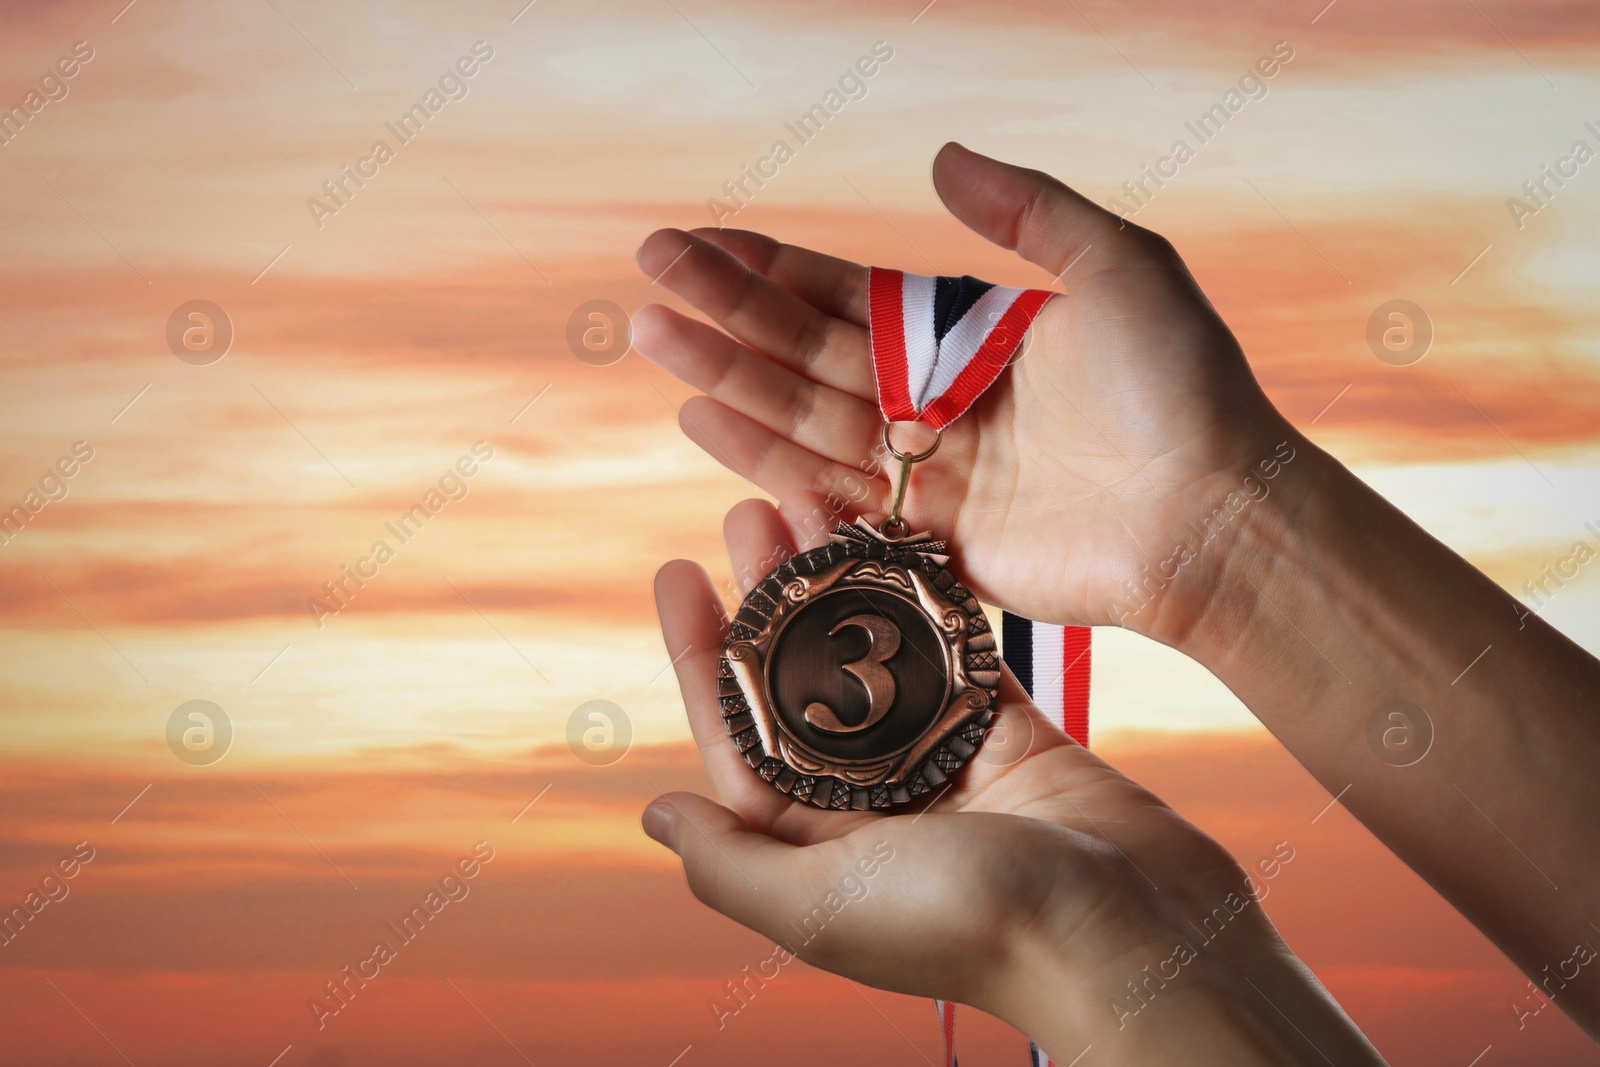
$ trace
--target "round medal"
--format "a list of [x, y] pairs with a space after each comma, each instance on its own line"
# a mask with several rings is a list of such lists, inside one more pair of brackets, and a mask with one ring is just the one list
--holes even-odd
[[824, 808], [883, 809], [905, 804], [942, 787], [978, 749], [991, 720], [1001, 670], [994, 635], [977, 601], [946, 567], [945, 545], [926, 534], [891, 539], [862, 519], [852, 526], [840, 522], [826, 545], [786, 560], [750, 591], [729, 626], [719, 667], [719, 693], [724, 721], [738, 750], [763, 779], [793, 798]]

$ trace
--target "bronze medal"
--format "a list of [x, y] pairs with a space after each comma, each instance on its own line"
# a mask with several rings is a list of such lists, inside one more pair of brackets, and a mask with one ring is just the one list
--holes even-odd
[[[795, 800], [830, 809], [890, 809], [943, 789], [980, 746], [994, 717], [1001, 666], [995, 636], [977, 600], [947, 568], [946, 544], [925, 533], [913, 535], [900, 515], [913, 465], [934, 455], [945, 427], [961, 416], [1003, 372], [1050, 292], [1001, 287], [969, 277], [926, 277], [873, 267], [868, 276], [869, 331], [884, 450], [901, 464], [890, 513], [880, 526], [839, 523], [826, 545], [789, 558], [749, 591], [727, 630], [718, 677], [723, 720], [739, 752], [764, 780]], [[920, 453], [903, 453], [889, 440], [892, 422], [922, 422], [937, 433], [932, 446]]]
[[978, 602], [946, 567], [945, 545], [926, 534], [892, 538], [860, 519], [854, 526], [840, 522], [826, 545], [787, 559], [749, 592], [729, 626], [719, 667], [719, 693], [724, 721], [740, 753], [761, 777], [792, 798], [827, 809], [886, 809], [939, 790], [978, 749], [992, 718], [1001, 667], [993, 632]]

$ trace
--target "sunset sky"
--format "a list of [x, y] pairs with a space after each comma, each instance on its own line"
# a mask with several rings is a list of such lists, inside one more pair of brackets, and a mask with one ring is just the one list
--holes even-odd
[[[0, 907], [11, 908], [80, 840], [97, 854], [0, 956], [0, 1063], [260, 1064], [418, 1063], [594, 1063], [705, 1064], [936, 1061], [932, 1007], [796, 965], [722, 1032], [706, 1003], [771, 946], [693, 901], [672, 858], [638, 831], [638, 812], [660, 789], [705, 787], [649, 600], [654, 569], [675, 555], [702, 559], [730, 596], [720, 517], [750, 490], [680, 435], [675, 410], [688, 391], [636, 355], [593, 367], [566, 347], [567, 319], [583, 302], [682, 304], [637, 271], [633, 250], [655, 227], [710, 225], [718, 199], [729, 223], [881, 266], [1044, 287], [1045, 273], [983, 243], [942, 212], [927, 172], [945, 140], [1054, 173], [1104, 203], [1184, 140], [1194, 153], [1135, 216], [1174, 240], [1286, 416], [1519, 597], [1580, 542], [1600, 546], [1600, 158], [1575, 162], [1575, 141], [1600, 154], [1600, 12], [1557, 0], [1109, 3], [882, 0], [741, 5], [705, 0], [395, 2], [27, 0], [0, 9], [0, 110], [55, 95], [0, 147], [0, 509], [56, 495], [0, 546]], [[1593, 1045], [1552, 1006], [1516, 1028], [1525, 981], [1495, 950], [1342, 811], [1204, 668], [1132, 634], [1095, 634], [1094, 746], [1248, 861], [1289, 840], [1299, 856], [1264, 905], [1292, 945], [1396, 1065], [1549, 1064], [1595, 1063]], [[497, 850], [461, 901], [319, 1033], [305, 1002], [482, 839]], [[307, 607], [478, 443], [489, 459], [344, 609], [319, 621]], [[567, 748], [569, 715], [587, 700], [614, 701], [632, 721], [633, 749], [613, 766], [587, 766]], [[186, 767], [167, 746], [168, 716], [196, 698], [224, 708], [235, 734], [220, 763]], [[1424, 308], [1435, 337], [1421, 362], [1393, 367], [1368, 348], [1368, 317], [1396, 298]], [[168, 316], [193, 299], [224, 308], [235, 336], [219, 362], [193, 366], [167, 348]], [[1539, 612], [1593, 651], [1600, 649], [1597, 563], [1565, 582]], [[1205, 144], [1188, 129], [1282, 41], [1293, 57]], [[881, 41], [893, 54], [808, 142], [788, 129]], [[962, 1016], [963, 1063], [1022, 1063], [1023, 1038], [970, 1010]], [[723, 190], [783, 139], [794, 155], [741, 206]], [[388, 129], [433, 89], [447, 100], [408, 141]], [[58, 483], [49, 474], [81, 441], [93, 455]], [[369, 175], [333, 202], [323, 186], [364, 165]]]

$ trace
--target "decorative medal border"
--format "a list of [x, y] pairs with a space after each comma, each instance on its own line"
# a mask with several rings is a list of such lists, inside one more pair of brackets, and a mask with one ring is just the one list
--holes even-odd
[[[946, 567], [945, 544], [922, 534], [891, 540], [862, 519], [855, 526], [839, 523], [826, 545], [788, 559], [751, 590], [730, 624], [718, 670], [719, 697], [725, 726], [747, 763], [780, 792], [813, 806], [841, 810], [885, 809], [909, 803], [945, 784], [978, 749], [993, 718], [1001, 667], [994, 634], [978, 602]], [[772, 705], [766, 677], [766, 656], [785, 619], [808, 601], [842, 580], [872, 585], [918, 600], [947, 646], [949, 682], [941, 715], [916, 742], [876, 760], [853, 762], [831, 759], [811, 752], [785, 729]]]

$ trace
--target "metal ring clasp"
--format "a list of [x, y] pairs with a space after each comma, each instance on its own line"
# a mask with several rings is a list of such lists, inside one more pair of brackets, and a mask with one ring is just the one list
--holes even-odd
[[890, 455], [899, 460], [912, 463], [920, 462], [932, 457], [938, 449], [942, 440], [942, 429], [936, 431], [935, 439], [932, 445], [922, 452], [908, 454], [896, 449], [891, 440], [891, 432], [892, 424], [886, 420], [882, 425], [881, 438], [883, 445]]

